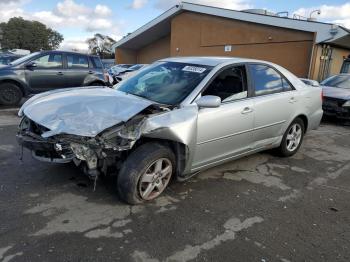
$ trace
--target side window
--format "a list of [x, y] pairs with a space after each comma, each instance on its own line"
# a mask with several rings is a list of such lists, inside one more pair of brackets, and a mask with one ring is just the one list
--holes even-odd
[[89, 67], [89, 65], [88, 61], [87, 56], [76, 54], [67, 54], [67, 62], [68, 68], [79, 69], [84, 69]]
[[103, 68], [103, 66], [101, 60], [97, 57], [91, 57], [92, 63], [94, 68]]
[[255, 95], [257, 96], [281, 92], [284, 90], [282, 80], [282, 78], [280, 74], [270, 67], [266, 66], [267, 65], [251, 64], [253, 65], [249, 65], [251, 75], [254, 85], [255, 91]]
[[286, 91], [290, 91], [294, 89], [292, 87], [287, 80], [283, 77], [282, 78], [283, 90]]
[[247, 80], [245, 66], [235, 66], [224, 70], [216, 77], [204, 91], [201, 96], [212, 95], [219, 96], [223, 102], [227, 102], [244, 98], [248, 97]]
[[55, 69], [62, 68], [63, 64], [62, 63], [62, 55], [60, 54], [49, 54], [40, 57], [32, 61], [36, 63], [37, 67], [37, 68], [48, 69]]

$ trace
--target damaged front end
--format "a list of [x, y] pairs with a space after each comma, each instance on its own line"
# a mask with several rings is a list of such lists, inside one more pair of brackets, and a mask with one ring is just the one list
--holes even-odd
[[19, 144], [32, 151], [33, 157], [39, 160], [56, 163], [66, 163], [72, 161], [78, 166], [82, 167], [83, 171], [92, 178], [96, 179], [98, 175], [102, 173], [107, 174], [110, 169], [119, 169], [121, 165], [132, 149], [140, 143], [142, 139], [146, 138], [151, 139], [160, 139], [164, 141], [172, 141], [180, 143], [186, 147], [186, 156], [182, 156], [181, 174], [186, 170], [186, 164], [193, 154], [196, 131], [197, 107], [181, 108], [171, 108], [153, 104], [138, 113], [127, 121], [119, 123], [100, 132], [94, 137], [76, 135], [60, 132], [62, 133], [46, 136], [55, 132], [35, 122], [24, 114], [23, 118], [20, 124], [17, 136]]
[[17, 140], [20, 145], [28, 149], [32, 152], [32, 156], [40, 161], [44, 161], [56, 163], [67, 163], [71, 161], [75, 157], [68, 143], [64, 141], [61, 141], [55, 138], [44, 138], [41, 136], [43, 133], [48, 131], [48, 129], [36, 123], [28, 118], [29, 117], [24, 116], [21, 121], [19, 126], [19, 130], [17, 134]]

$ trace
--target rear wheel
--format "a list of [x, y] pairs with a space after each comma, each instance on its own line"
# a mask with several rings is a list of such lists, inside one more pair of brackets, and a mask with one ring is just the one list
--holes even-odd
[[286, 157], [294, 155], [298, 150], [300, 147], [302, 143], [305, 131], [304, 123], [300, 118], [296, 118], [290, 125], [287, 129], [283, 137], [281, 144], [279, 148], [279, 151], [282, 156], [286, 156]]
[[158, 197], [166, 188], [170, 181], [175, 169], [175, 157], [172, 151], [168, 148], [162, 145], [155, 143], [147, 143], [142, 145], [133, 152], [131, 154], [124, 163], [118, 175], [118, 184], [117, 184], [119, 195], [123, 200], [130, 204], [138, 204], [146, 201], [150, 201]]
[[9, 106], [18, 105], [20, 102], [23, 96], [21, 89], [15, 84], [11, 83], [2, 83], [4, 84], [0, 84], [0, 104]]

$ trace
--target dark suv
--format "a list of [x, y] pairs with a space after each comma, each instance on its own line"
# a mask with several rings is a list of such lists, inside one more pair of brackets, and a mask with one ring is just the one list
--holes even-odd
[[43, 51], [34, 53], [16, 60], [6, 66], [0, 67], [0, 104], [7, 105], [17, 105], [23, 97], [45, 91], [61, 88], [85, 86], [105, 86], [105, 79], [103, 66], [99, 57], [72, 52], [58, 51]]

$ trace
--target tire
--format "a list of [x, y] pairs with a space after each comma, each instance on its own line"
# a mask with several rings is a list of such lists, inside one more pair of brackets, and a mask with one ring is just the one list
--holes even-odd
[[0, 104], [8, 106], [15, 106], [19, 104], [23, 96], [21, 89], [15, 84], [11, 83], [2, 83], [4, 84], [0, 84]]
[[[138, 204], [155, 199], [164, 191], [171, 179], [172, 175], [175, 171], [175, 157], [173, 152], [167, 147], [157, 143], [152, 142], [143, 144], [130, 154], [122, 166], [118, 175], [117, 187], [120, 198], [124, 201], [130, 204]], [[161, 165], [161, 168], [156, 169]]]
[[106, 85], [100, 82], [94, 82], [89, 85], [90, 86], [104, 86]]
[[[303, 120], [299, 118], [296, 118], [289, 126], [286, 131], [282, 139], [282, 141], [279, 148], [278, 149], [279, 154], [284, 157], [288, 157], [294, 155], [299, 149], [303, 141], [304, 136], [305, 132], [305, 128]], [[297, 130], [299, 131], [294, 131]]]

